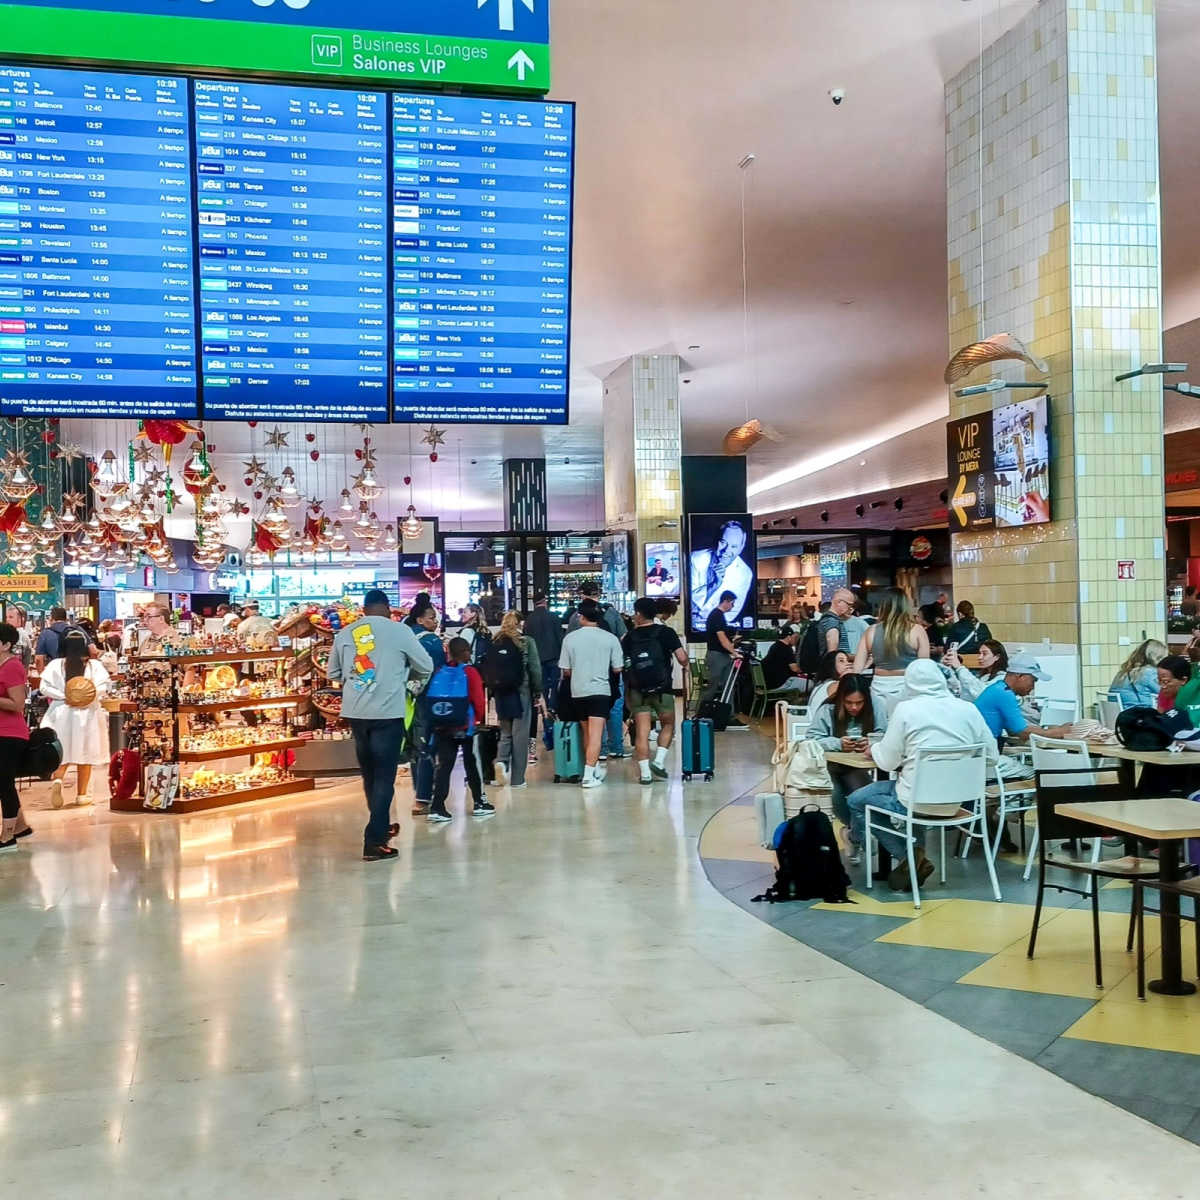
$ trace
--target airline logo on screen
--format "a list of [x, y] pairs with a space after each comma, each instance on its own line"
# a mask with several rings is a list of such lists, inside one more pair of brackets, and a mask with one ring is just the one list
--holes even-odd
[[336, 0], [170, 0], [164, 5], [161, 0], [0, 0], [0, 26], [4, 31], [3, 53], [142, 66], [155, 65], [293, 75], [319, 75], [354, 80], [492, 87], [545, 93], [550, 87], [549, 0], [358, 0], [351, 6]]

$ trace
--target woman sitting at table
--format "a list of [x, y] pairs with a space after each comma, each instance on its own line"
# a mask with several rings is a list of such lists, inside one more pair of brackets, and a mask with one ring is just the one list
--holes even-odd
[[1158, 666], [1167, 656], [1167, 646], [1157, 639], [1148, 639], [1136, 648], [1125, 661], [1110, 684], [1109, 698], [1120, 700], [1124, 708], [1156, 705], [1159, 693]]
[[850, 673], [852, 668], [850, 656], [841, 650], [828, 652], [822, 656], [818, 669], [816, 681], [810, 694], [810, 722], [815, 721], [818, 713], [822, 707], [833, 702], [840, 679]]
[[964, 665], [956, 652], [947, 651], [940, 662], [952, 690], [964, 700], [973, 701], [990, 685], [1004, 678], [1008, 670], [1008, 653], [1002, 643], [990, 638], [980, 646], [978, 656], [982, 675], [977, 675]]
[[1188, 659], [1181, 655], [1168, 655], [1159, 662], [1156, 669], [1159, 690], [1155, 705], [1160, 712], [1165, 712], [1175, 707], [1176, 699], [1180, 690], [1191, 678], [1191, 664]]
[[[876, 711], [870, 694], [870, 680], [863, 675], [847, 674], [839, 680], [833, 702], [822, 706], [806, 732], [806, 739], [817, 741], [825, 751], [866, 753], [871, 735], [885, 733], [888, 717], [883, 709]], [[875, 774], [869, 769], [851, 767], [836, 763], [828, 763], [832, 786], [832, 806], [835, 817], [849, 830], [850, 818], [847, 798], [850, 793], [872, 782]], [[861, 858], [851, 843], [851, 865], [857, 865]]]

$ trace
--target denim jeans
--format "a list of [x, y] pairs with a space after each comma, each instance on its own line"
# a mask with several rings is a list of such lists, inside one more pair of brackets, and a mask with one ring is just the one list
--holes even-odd
[[433, 793], [434, 765], [435, 752], [427, 704], [420, 698], [414, 708], [412, 735], [412, 766], [415, 801], [427, 804], [431, 802]]
[[601, 753], [612, 756], [625, 755], [624, 722], [624, 682], [622, 676], [618, 685], [618, 696], [610, 711], [602, 738]]
[[841, 823], [849, 828], [852, 823], [848, 803], [849, 795], [873, 782], [873, 774], [869, 771], [832, 763], [828, 765], [832, 788], [832, 807], [834, 815]]
[[[896, 789], [894, 780], [872, 782], [852, 793], [846, 801], [851, 818], [851, 840], [860, 846], [865, 844], [865, 808], [869, 805], [875, 808], [906, 815], [908, 810], [896, 797]], [[874, 836], [885, 850], [895, 859], [906, 859], [908, 851], [906, 838], [894, 832], [881, 832], [876, 827]]]
[[364, 831], [364, 847], [368, 849], [388, 844], [389, 839], [390, 812], [394, 794], [395, 779], [404, 736], [405, 723], [402, 718], [383, 720], [368, 720], [351, 718], [349, 722], [354, 738], [356, 753], [369, 812], [369, 819]]

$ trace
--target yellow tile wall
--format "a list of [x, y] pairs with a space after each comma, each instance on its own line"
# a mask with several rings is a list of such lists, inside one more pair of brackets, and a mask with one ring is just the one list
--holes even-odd
[[[1165, 584], [1161, 384], [1154, 377], [1117, 385], [1114, 376], [1146, 361], [1161, 361], [1160, 233], [1154, 4], [1151, 0], [1044, 0], [1023, 22], [991, 46], [946, 88], [950, 353], [981, 337], [1010, 331], [1050, 364], [1053, 525], [953, 536], [955, 594], [972, 599], [1000, 638], [1065, 642], [1080, 645], [1082, 695], [1106, 686], [1129, 649], [1120, 642], [1164, 634]], [[964, 382], [1035, 379], [1021, 364], [1001, 365]], [[961, 401], [950, 395], [952, 417], [987, 408], [990, 398]], [[1117, 561], [1136, 561], [1136, 581], [1117, 581]]]

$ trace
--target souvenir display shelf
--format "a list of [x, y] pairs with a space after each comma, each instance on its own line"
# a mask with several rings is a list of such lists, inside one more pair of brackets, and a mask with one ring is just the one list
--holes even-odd
[[[291, 715], [310, 701], [307, 692], [288, 691], [286, 664], [296, 656], [291, 648], [271, 650], [221, 650], [208, 653], [144, 656], [132, 660], [130, 672], [137, 714], [133, 720], [144, 766], [156, 763], [201, 764], [278, 752], [301, 748], [305, 740], [293, 734]], [[203, 768], [181, 779], [180, 793], [166, 811], [183, 814], [313, 789], [314, 779], [293, 777], [284, 767], [282, 777], [275, 774], [278, 768], [251, 767], [245, 772], [223, 777]], [[235, 741], [231, 735], [256, 729], [255, 721], [240, 726], [220, 725], [216, 719], [225, 714], [269, 713], [278, 714], [277, 735], [258, 741]], [[212, 773], [214, 790], [186, 796], [184, 787]], [[125, 801], [112, 800], [112, 809], [120, 811], [145, 811], [141, 795]], [[220, 689], [208, 668], [225, 668], [226, 687]], [[258, 674], [257, 664], [276, 664], [274, 674]], [[239, 676], [236, 667], [251, 664], [248, 672]], [[256, 689], [270, 694], [239, 694]], [[198, 744], [210, 737], [220, 744]]]

